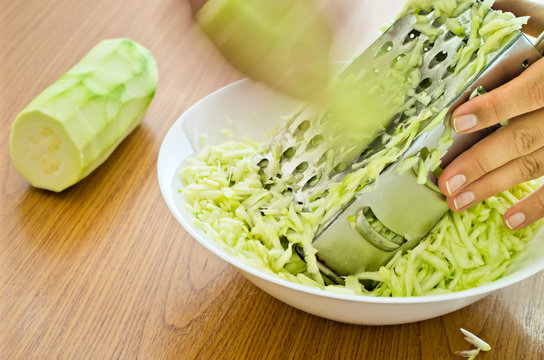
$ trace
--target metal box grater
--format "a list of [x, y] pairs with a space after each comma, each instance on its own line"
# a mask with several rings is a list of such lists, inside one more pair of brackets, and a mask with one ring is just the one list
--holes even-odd
[[[335, 282], [342, 282], [341, 276], [376, 270], [393, 257], [396, 252], [411, 249], [428, 233], [448, 209], [444, 196], [431, 188], [417, 183], [415, 174], [410, 171], [399, 174], [397, 161], [386, 168], [380, 175], [379, 181], [372, 191], [359, 192], [347, 205], [326, 222], [314, 238], [313, 245], [318, 251], [317, 256], [321, 271]], [[363, 67], [370, 67], [375, 72], [386, 71], [393, 61], [411, 51], [414, 41], [423, 42], [423, 62], [419, 65], [422, 81], [407, 100], [414, 103], [417, 112], [431, 106], [437, 109], [448, 109], [449, 114], [462, 103], [478, 88], [492, 89], [515, 77], [531, 64], [540, 58], [543, 46], [542, 35], [534, 46], [519, 30], [498, 50], [489, 55], [486, 67], [470, 80], [468, 86], [461, 86], [468, 75], [470, 64], [457, 74], [452, 73], [451, 66], [464, 39], [450, 32], [432, 11], [426, 15], [433, 26], [442, 29], [442, 34], [432, 40], [411, 27], [418, 20], [414, 14], [401, 17], [377, 40], [345, 69], [340, 76], [347, 76]], [[394, 130], [405, 118], [401, 112], [393, 116], [388, 127], [367, 146], [360, 149], [358, 154], [342, 170], [337, 167], [331, 171], [326, 171], [326, 166], [319, 161], [328, 149], [315, 141], [322, 135], [319, 123], [308, 120], [325, 116], [321, 110], [311, 106], [298, 114], [273, 137], [270, 144], [282, 151], [279, 174], [296, 174], [289, 183], [297, 201], [307, 205], [311, 196], [325, 190], [330, 183], [341, 182], [348, 174], [365, 165], [369, 157], [384, 145], [388, 133]], [[442, 167], [487, 134], [489, 129], [466, 135], [453, 134], [453, 143], [442, 160]], [[444, 124], [439, 124], [430, 131], [420, 134], [405, 153], [401, 159], [417, 154], [424, 148], [437, 148], [439, 138], [444, 130]], [[427, 104], [416, 101], [423, 84], [428, 94], [443, 90], [443, 95]], [[458, 17], [461, 24], [470, 25], [470, 8], [463, 10]], [[272, 152], [264, 155], [264, 159], [272, 160]], [[477, 60], [473, 56], [471, 63]]]

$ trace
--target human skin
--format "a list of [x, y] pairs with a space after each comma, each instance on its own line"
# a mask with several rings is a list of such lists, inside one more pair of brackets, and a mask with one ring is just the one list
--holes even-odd
[[[486, 137], [452, 161], [444, 170], [439, 179], [439, 187], [446, 196], [449, 207], [455, 211], [462, 211], [487, 198], [520, 183], [538, 178], [544, 175], [544, 59], [539, 59], [518, 77], [486, 94], [477, 97], [459, 106], [453, 113], [451, 119], [452, 128], [457, 132], [463, 134], [469, 133], [509, 120], [508, 124]], [[518, 229], [529, 225], [544, 216], [544, 188], [540, 187], [533, 193], [512, 206], [504, 215], [503, 221], [509, 229]], [[544, 28], [544, 2], [521, 0], [500, 0], [495, 2], [494, 8], [512, 12], [517, 16], [531, 15], [529, 22], [522, 30], [532, 36], [538, 36]]]

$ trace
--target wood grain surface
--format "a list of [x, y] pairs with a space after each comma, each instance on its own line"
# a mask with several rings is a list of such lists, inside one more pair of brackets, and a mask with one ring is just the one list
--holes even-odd
[[[493, 347], [491, 352], [481, 355], [480, 359], [544, 359], [544, 273], [488, 297], [471, 306], [442, 317], [418, 323], [386, 327], [354, 326], [329, 321], [304, 313], [274, 299], [251, 284], [232, 268], [196, 243], [171, 215], [161, 197], [156, 176], [156, 163], [159, 146], [168, 129], [183, 111], [210, 92], [241, 77], [215, 51], [192, 24], [188, 6], [184, 0], [16, 0], [0, 0], [0, 23], [0, 359], [331, 359], [455, 359], [454, 351], [469, 348], [458, 329], [462, 326], [486, 339]], [[9, 126], [19, 111], [41, 91], [77, 62], [89, 49], [103, 38], [131, 37], [148, 47], [157, 59], [160, 75], [158, 90], [144, 121], [91, 176], [60, 194], [33, 189], [14, 169], [8, 153]]]

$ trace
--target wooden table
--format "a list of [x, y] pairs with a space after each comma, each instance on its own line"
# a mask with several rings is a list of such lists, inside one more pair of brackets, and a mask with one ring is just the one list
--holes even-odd
[[[160, 144], [168, 129], [182, 112], [203, 96], [241, 76], [224, 61], [191, 23], [188, 8], [183, 0], [100, 0], [86, 1], [2, 0], [0, 8], [0, 164], [0, 359], [207, 359], [211, 358], [254, 359], [313, 358], [376, 359], [455, 359], [454, 351], [469, 348], [458, 329], [463, 326], [486, 339], [494, 348], [480, 359], [544, 359], [544, 273], [488, 297], [473, 305], [440, 318], [412, 324], [384, 327], [354, 326], [329, 321], [304, 313], [276, 300], [249, 283], [236, 271], [197, 244], [173, 218], [162, 199], [156, 177], [156, 161]], [[160, 78], [156, 96], [143, 123], [121, 144], [108, 161], [82, 182], [59, 194], [34, 189], [13, 169], [8, 150], [9, 126], [18, 112], [42, 90], [65, 72], [102, 38], [129, 36], [150, 48], [158, 61]]]

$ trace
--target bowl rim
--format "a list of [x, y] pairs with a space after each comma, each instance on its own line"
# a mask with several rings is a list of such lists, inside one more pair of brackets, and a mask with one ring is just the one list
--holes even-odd
[[212, 98], [248, 82], [255, 82], [250, 79], [244, 78], [231, 83], [216, 90], [199, 100], [183, 112], [169, 128], [160, 146], [157, 162], [157, 173], [159, 185], [163, 198], [172, 214], [187, 232], [203, 246], [220, 258], [226, 261], [234, 267], [275, 285], [282, 286], [298, 292], [339, 300], [351, 302], [370, 303], [389, 305], [396, 304], [422, 304], [457, 300], [484, 295], [529, 278], [544, 269], [544, 261], [539, 265], [538, 261], [534, 261], [528, 267], [520, 269], [498, 280], [469, 289], [450, 293], [431, 295], [404, 297], [386, 297], [339, 293], [292, 282], [252, 267], [233, 255], [223, 250], [212, 239], [208, 239], [203, 230], [191, 224], [181, 215], [180, 210], [176, 205], [175, 193], [172, 186], [174, 178], [167, 179], [163, 175], [161, 170], [164, 165], [169, 140], [174, 137], [177, 128], [182, 127], [190, 112], [204, 104]]

